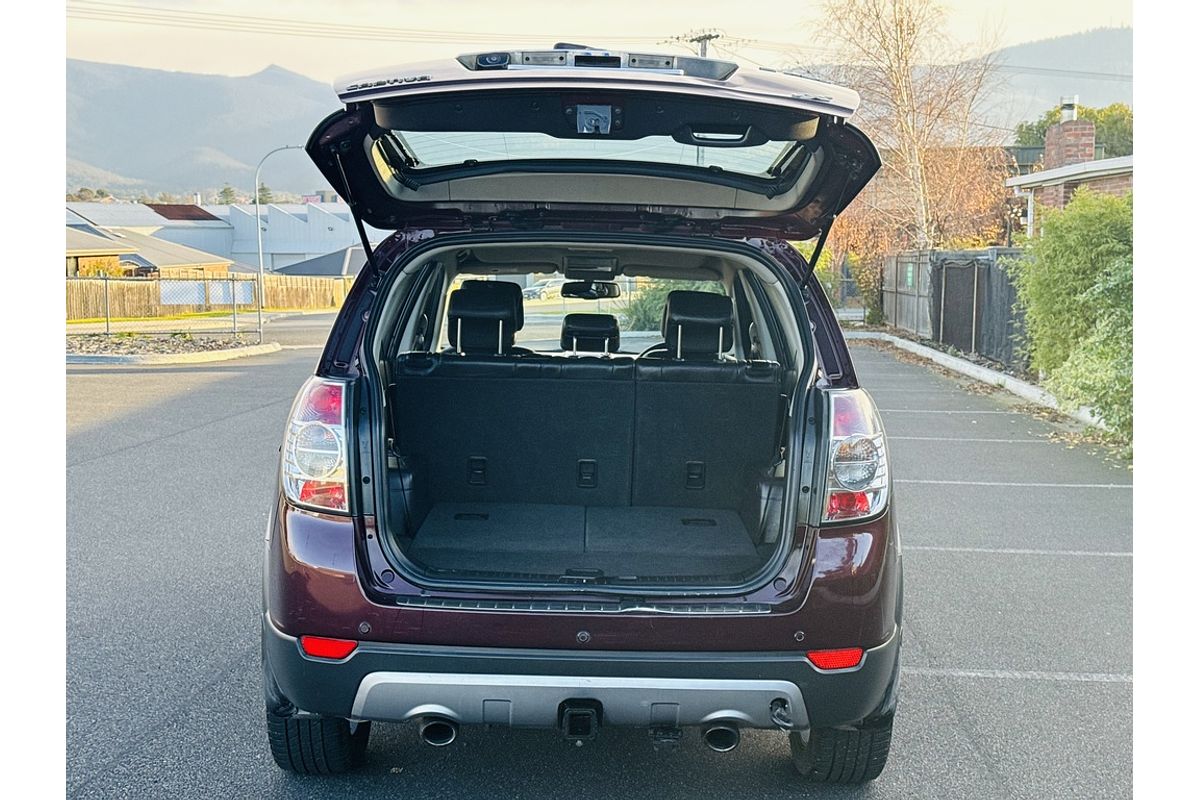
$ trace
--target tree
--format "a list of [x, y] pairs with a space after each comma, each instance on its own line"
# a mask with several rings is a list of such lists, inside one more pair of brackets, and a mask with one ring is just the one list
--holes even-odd
[[258, 198], [257, 202], [260, 204], [271, 204], [274, 200], [273, 194], [269, 187], [262, 183], [260, 183], [258, 187]]
[[829, 70], [828, 78], [859, 90], [863, 102], [853, 122], [869, 134], [880, 151], [883, 167], [863, 192], [839, 217], [827, 242], [835, 263], [848, 263], [862, 294], [869, 322], [882, 319], [879, 290], [884, 256], [901, 249], [991, 244], [1001, 240], [1007, 219], [1008, 195], [1004, 185], [1008, 162], [999, 131], [983, 123], [982, 111], [994, 71], [989, 42], [981, 42], [971, 51], [954, 44], [945, 31], [944, 10], [933, 0], [826, 0], [824, 18], [843, 65]]
[[[1105, 157], [1118, 157], [1133, 154], [1133, 121], [1131, 107], [1122, 103], [1114, 103], [1101, 108], [1094, 108], [1081, 105], [1077, 107], [1078, 118], [1093, 121], [1096, 129], [1095, 143], [1104, 145]], [[1044, 146], [1046, 129], [1062, 121], [1060, 107], [1049, 110], [1036, 120], [1019, 123], [1016, 132], [1016, 144], [1024, 146]]]
[[235, 204], [237, 200], [236, 192], [227, 182], [221, 189], [218, 194], [218, 204], [230, 205]]
[[827, 0], [825, 17], [834, 44], [840, 49], [844, 66], [837, 69], [839, 79], [860, 91], [863, 102], [855, 122], [867, 131], [885, 158], [882, 173], [876, 180], [893, 196], [885, 198], [888, 214], [918, 249], [937, 246], [947, 241], [947, 219], [961, 214], [960, 183], [963, 179], [990, 194], [1004, 194], [1003, 181], [984, 187], [979, 179], [993, 167], [993, 151], [1000, 142], [996, 131], [981, 125], [981, 107], [995, 67], [982, 44], [976, 54], [954, 45], [945, 31], [944, 10], [933, 0]]

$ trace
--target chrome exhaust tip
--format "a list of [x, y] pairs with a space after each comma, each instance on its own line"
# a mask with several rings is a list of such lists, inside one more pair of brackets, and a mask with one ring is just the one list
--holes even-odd
[[712, 751], [724, 753], [734, 750], [740, 744], [740, 729], [733, 723], [719, 723], [705, 728], [702, 734], [703, 741]]
[[458, 724], [452, 720], [440, 717], [430, 717], [420, 719], [418, 731], [420, 739], [426, 744], [435, 747], [443, 747], [451, 744], [458, 736]]

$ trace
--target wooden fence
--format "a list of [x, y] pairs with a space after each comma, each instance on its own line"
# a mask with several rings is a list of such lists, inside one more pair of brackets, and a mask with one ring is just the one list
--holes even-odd
[[[257, 309], [257, 276], [232, 276], [222, 279], [126, 278], [67, 278], [66, 283], [66, 320], [144, 319], [219, 311], [232, 311], [235, 297], [239, 311]], [[352, 278], [266, 275], [264, 279], [265, 307], [271, 310], [334, 310], [340, 308], [352, 283]]]

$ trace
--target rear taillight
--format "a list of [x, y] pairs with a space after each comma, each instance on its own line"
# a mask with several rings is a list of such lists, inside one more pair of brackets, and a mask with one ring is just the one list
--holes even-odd
[[297, 504], [325, 511], [344, 512], [348, 511], [347, 492], [345, 416], [344, 409], [345, 383], [314, 377], [303, 385], [293, 405], [283, 446], [281, 477], [286, 496]]
[[888, 464], [883, 427], [873, 401], [864, 390], [832, 390], [828, 395], [830, 406], [831, 434], [824, 518], [825, 522], [838, 522], [872, 516], [882, 511], [887, 502], [888, 484]]

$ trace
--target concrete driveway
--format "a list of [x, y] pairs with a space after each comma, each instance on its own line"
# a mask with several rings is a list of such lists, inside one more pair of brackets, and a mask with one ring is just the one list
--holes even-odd
[[1017, 413], [1005, 397], [967, 393], [954, 381], [867, 347], [853, 350], [863, 380], [878, 400], [891, 438], [906, 571], [905, 670], [891, 762], [878, 783], [862, 789], [807, 787], [793, 780], [784, 736], [751, 731], [733, 754], [712, 754], [691, 730], [677, 753], [655, 753], [644, 732], [608, 730], [586, 748], [565, 747], [552, 733], [469, 729], [452, 748], [419, 746], [412, 726], [376, 725], [365, 770], [337, 779], [303, 779], [279, 772], [267, 755], [257, 668], [262, 544], [284, 422], [293, 394], [315, 364], [329, 319], [308, 317], [279, 321], [275, 337], [290, 348], [274, 355], [196, 367], [70, 367], [67, 381], [68, 795], [74, 797], [455, 797], [749, 798], [787, 796], [902, 798], [1117, 798], [1131, 795], [1131, 496], [1128, 471], [1086, 451], [1047, 440], [1058, 426]]

